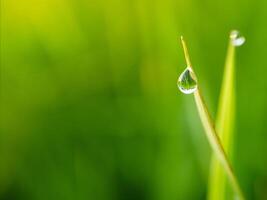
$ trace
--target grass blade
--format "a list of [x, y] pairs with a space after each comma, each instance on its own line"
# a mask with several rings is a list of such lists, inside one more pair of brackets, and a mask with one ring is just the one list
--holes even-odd
[[[238, 182], [227, 157], [223, 147], [220, 141], [220, 139], [216, 132], [214, 125], [207, 108], [202, 97], [198, 86], [198, 89], [194, 92], [194, 96], [198, 111], [201, 121], [205, 130], [206, 136], [213, 150], [216, 157], [219, 161], [225, 172], [228, 177], [231, 187], [232, 185], [233, 190], [239, 198], [240, 200], [244, 200], [245, 199]], [[181, 38], [181, 39], [185, 55], [186, 62], [192, 69], [192, 66], [189, 57], [188, 51], [185, 43], [182, 37]]]
[[[231, 154], [231, 147], [233, 143], [233, 135], [235, 112], [235, 84], [234, 79], [235, 71], [234, 67], [235, 53], [235, 47], [232, 43], [231, 34], [230, 37], [226, 59], [223, 78], [218, 107], [218, 111], [216, 121], [216, 130], [220, 138], [225, 151], [228, 156]], [[226, 193], [226, 181], [224, 173], [222, 168], [217, 160], [213, 154], [212, 156], [210, 170], [209, 184], [208, 191], [208, 200], [224, 200]]]

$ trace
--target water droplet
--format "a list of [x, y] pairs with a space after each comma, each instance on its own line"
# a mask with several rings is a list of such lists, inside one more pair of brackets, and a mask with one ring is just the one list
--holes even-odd
[[195, 75], [191, 67], [187, 67], [181, 74], [178, 79], [177, 83], [178, 87], [182, 93], [186, 94], [190, 94], [196, 91], [197, 87], [197, 80]]
[[232, 41], [232, 44], [235, 46], [240, 46], [244, 44], [245, 42], [245, 37], [241, 36], [239, 32], [240, 31], [235, 30], [231, 32], [230, 37]]

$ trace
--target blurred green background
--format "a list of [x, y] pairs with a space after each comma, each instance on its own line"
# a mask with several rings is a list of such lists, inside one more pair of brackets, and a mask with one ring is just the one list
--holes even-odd
[[71, 200], [75, 199], [100, 200], [181, 200], [206, 199], [211, 151], [205, 137], [196, 110], [192, 95], [184, 95], [177, 90], [176, 82], [185, 65], [182, 49], [178, 39], [181, 34], [187, 40], [192, 62], [206, 101], [213, 117], [215, 117], [230, 29], [238, 29], [246, 36], [247, 42], [237, 50], [236, 73], [237, 107], [233, 164], [242, 187], [248, 199], [267, 199], [267, 125], [267, 60], [267, 1], [263, 0], [87, 0], [1, 0], [1, 99], [0, 150], [0, 200], [39, 200], [58, 199]]

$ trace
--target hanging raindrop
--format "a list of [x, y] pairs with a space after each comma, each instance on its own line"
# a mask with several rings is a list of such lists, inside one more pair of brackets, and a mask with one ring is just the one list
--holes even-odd
[[240, 31], [235, 30], [233, 31], [232, 31], [230, 35], [231, 41], [234, 46], [240, 46], [244, 44], [245, 42], [245, 37], [241, 36], [239, 32]]
[[197, 80], [195, 75], [191, 67], [187, 67], [181, 74], [178, 79], [177, 84], [178, 87], [182, 93], [186, 94], [190, 94], [196, 91], [197, 89]]

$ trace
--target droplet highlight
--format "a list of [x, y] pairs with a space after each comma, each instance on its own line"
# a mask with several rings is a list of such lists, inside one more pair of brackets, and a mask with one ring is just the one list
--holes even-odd
[[197, 80], [195, 75], [191, 67], [187, 67], [181, 74], [178, 79], [177, 84], [178, 87], [181, 92], [185, 94], [190, 94], [196, 91], [197, 89]]
[[240, 46], [244, 44], [245, 42], [245, 37], [241, 36], [239, 32], [240, 31], [235, 30], [233, 31], [232, 31], [230, 35], [231, 41], [234, 46]]

